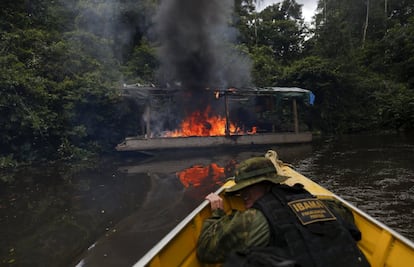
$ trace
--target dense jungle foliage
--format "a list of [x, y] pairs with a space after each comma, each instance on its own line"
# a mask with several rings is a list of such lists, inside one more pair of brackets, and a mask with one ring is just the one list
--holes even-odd
[[[21, 1], [3, 0], [0, 4], [1, 37], [0, 42], [0, 148], [0, 167], [13, 167], [19, 162], [61, 159], [82, 159], [92, 154], [110, 150], [126, 136], [139, 132], [138, 125], [129, 122], [139, 121], [136, 103], [120, 96], [119, 89], [123, 83], [157, 83], [155, 74], [159, 64], [151, 34], [152, 18], [157, 10], [158, 0], [121, 0], [117, 1], [67, 0], [55, 0]], [[304, 22], [300, 5], [294, 0], [284, 0], [257, 13], [254, 0], [235, 0], [235, 10], [232, 22], [240, 32], [236, 46], [249, 54], [253, 62], [252, 76], [255, 86], [296, 86], [313, 90], [317, 100], [311, 110], [313, 130], [328, 133], [346, 133], [377, 130], [405, 130], [414, 128], [414, 24], [414, 0], [320, 0], [311, 26]]]

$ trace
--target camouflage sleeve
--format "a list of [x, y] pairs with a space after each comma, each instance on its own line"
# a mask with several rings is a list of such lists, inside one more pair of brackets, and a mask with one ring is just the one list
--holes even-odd
[[262, 213], [255, 209], [249, 209], [245, 211], [235, 211], [227, 216], [222, 210], [216, 210], [211, 217], [204, 222], [197, 246], [197, 256], [202, 262], [211, 263], [223, 262], [227, 255], [234, 250], [242, 250], [252, 246], [265, 246], [269, 243], [270, 235], [268, 225], [266, 219]]

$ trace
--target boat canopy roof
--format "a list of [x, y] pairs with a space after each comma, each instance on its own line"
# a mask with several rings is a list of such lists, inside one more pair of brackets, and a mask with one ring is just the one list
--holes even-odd
[[311, 90], [304, 89], [297, 87], [251, 87], [253, 88], [229, 89], [229, 91], [233, 91], [234, 95], [245, 96], [255, 95], [256, 96], [273, 96], [279, 99], [279, 100], [284, 99], [302, 99], [305, 103], [313, 105], [315, 97]]
[[[206, 89], [206, 92], [210, 91], [213, 93], [219, 93], [220, 95], [237, 96], [269, 96], [271, 95], [280, 99], [289, 99], [293, 98], [302, 100], [306, 103], [313, 105], [314, 100], [315, 96], [310, 90], [304, 89], [297, 87], [245, 87], [243, 88], [238, 88], [216, 89], [212, 90], [210, 89]], [[122, 95], [128, 97], [132, 97], [139, 100], [146, 100], [153, 96], [162, 95], [172, 95], [181, 91], [181, 89], [176, 87], [172, 88], [164, 88], [156, 87], [153, 85], [145, 85], [133, 84], [131, 85], [124, 85], [122, 88]]]

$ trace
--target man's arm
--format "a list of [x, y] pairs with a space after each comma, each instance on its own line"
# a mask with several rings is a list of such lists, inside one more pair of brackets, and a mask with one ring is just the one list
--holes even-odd
[[267, 221], [260, 211], [253, 209], [249, 209], [245, 211], [234, 211], [232, 214], [226, 215], [222, 209], [217, 209], [213, 211], [213, 215], [204, 222], [197, 246], [197, 255], [200, 260], [204, 262], [211, 263], [223, 262], [227, 255], [234, 250], [242, 250], [252, 246], [266, 246], [269, 240], [269, 231]]

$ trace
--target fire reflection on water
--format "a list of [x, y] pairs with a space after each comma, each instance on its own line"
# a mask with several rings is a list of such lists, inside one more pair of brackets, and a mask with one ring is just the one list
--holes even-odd
[[222, 179], [225, 178], [225, 168], [219, 166], [215, 163], [211, 163], [209, 166], [196, 165], [177, 173], [177, 175], [183, 185], [187, 188], [190, 186], [198, 187], [204, 183], [213, 184], [217, 184], [222, 185]]
[[195, 200], [199, 200], [200, 196], [204, 196], [211, 192], [213, 187], [214, 188], [217, 186], [221, 186], [224, 182], [226, 178], [230, 176], [233, 172], [236, 165], [236, 160], [230, 160], [222, 167], [216, 163], [212, 163], [205, 165], [200, 164], [196, 164], [179, 172], [176, 174], [179, 179], [181, 183], [186, 189], [185, 195], [189, 198]]

